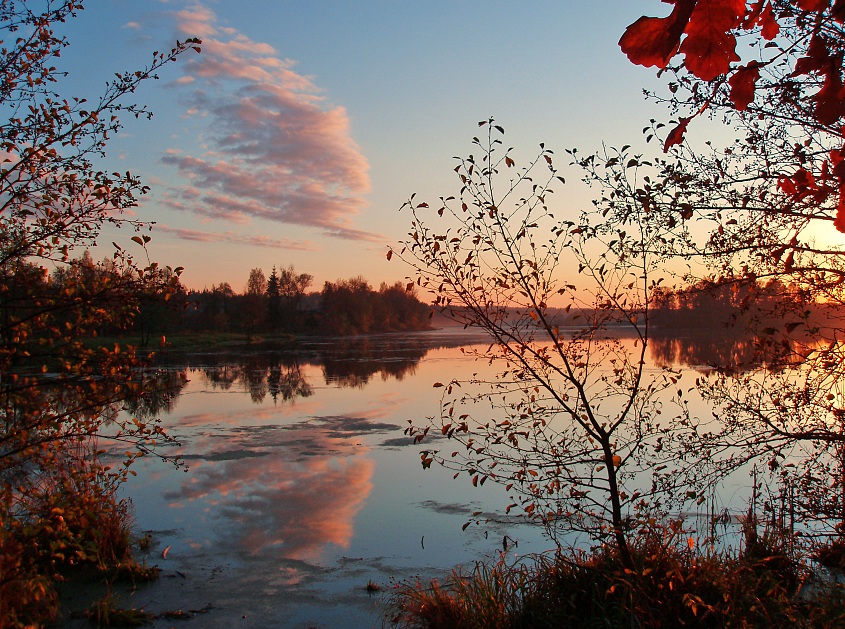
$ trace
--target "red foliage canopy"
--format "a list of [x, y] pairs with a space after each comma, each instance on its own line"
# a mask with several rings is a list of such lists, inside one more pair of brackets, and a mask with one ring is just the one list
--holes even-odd
[[[666, 68], [677, 54], [683, 55], [681, 66], [692, 76], [715, 87], [727, 82], [730, 106], [742, 113], [752, 104], [765, 61], [753, 60], [743, 65], [737, 50], [737, 36], [751, 33], [770, 43], [779, 37], [783, 23], [799, 24], [803, 34], [802, 56], [795, 61], [790, 79], [797, 80], [806, 79], [818, 85], [811, 97], [812, 106], [806, 108], [812, 125], [829, 130], [833, 137], [842, 137], [842, 122], [845, 117], [845, 82], [843, 78], [843, 52], [824, 32], [824, 25], [830, 23], [845, 24], [845, 0], [793, 0], [789, 2], [774, 2], [780, 8], [775, 12], [772, 0], [760, 0], [748, 3], [744, 0], [663, 0], [674, 8], [666, 18], [643, 16], [628, 27], [618, 44], [632, 62], [639, 65]], [[801, 197], [839, 192], [839, 207], [835, 227], [845, 233], [845, 171], [838, 156], [845, 148], [844, 143], [823, 163], [815, 178], [807, 179], [804, 169], [781, 179], [781, 189]], [[698, 112], [679, 121], [664, 143], [665, 152], [681, 142], [690, 120], [711, 106], [709, 101]], [[785, 83], [783, 89], [791, 89]]]

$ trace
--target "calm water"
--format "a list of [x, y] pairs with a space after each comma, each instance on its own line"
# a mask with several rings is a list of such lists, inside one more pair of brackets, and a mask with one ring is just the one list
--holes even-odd
[[[552, 547], [537, 526], [499, 515], [508, 502], [501, 488], [491, 483], [478, 488], [440, 468], [421, 469], [418, 450], [403, 433], [409, 419], [421, 420], [438, 412], [439, 395], [431, 384], [485, 368], [461, 354], [459, 346], [483, 340], [458, 329], [426, 333], [378, 336], [352, 340], [311, 340], [298, 349], [257, 354], [192, 356], [171, 365], [173, 379], [184, 383], [177, 398], [157, 401], [166, 428], [180, 440], [187, 471], [149, 457], [136, 465], [137, 476], [124, 489], [134, 504], [137, 531], [151, 533], [153, 544], [144, 560], [163, 569], [161, 580], [126, 594], [123, 603], [157, 613], [166, 610], [208, 610], [189, 621], [157, 621], [156, 626], [243, 627], [369, 627], [382, 625], [383, 602], [394, 582], [419, 575], [422, 580], [445, 575], [452, 567], [498, 556], [505, 536], [517, 542], [510, 555], [541, 552]], [[461, 529], [477, 510], [486, 522]], [[369, 594], [365, 588], [369, 581], [386, 588], [386, 593]], [[80, 620], [66, 626], [86, 626]]]
[[[152, 533], [153, 545], [145, 561], [162, 569], [162, 579], [128, 594], [125, 604], [153, 611], [211, 609], [186, 624], [204, 627], [373, 627], [382, 623], [384, 593], [371, 595], [365, 590], [369, 580], [388, 589], [399, 579], [439, 577], [455, 566], [498, 555], [505, 535], [519, 544], [510, 553], [540, 552], [552, 547], [536, 527], [494, 515], [508, 504], [501, 489], [489, 483], [479, 489], [441, 469], [421, 469], [418, 450], [402, 432], [409, 421], [437, 413], [439, 397], [431, 384], [478, 367], [462, 355], [457, 347], [474, 339], [461, 330], [396, 336], [387, 335], [351, 341], [323, 340], [308, 342], [297, 352], [270, 352], [250, 356], [198, 355], [172, 366], [174, 378], [188, 379], [162, 419], [169, 432], [181, 441], [187, 472], [150, 458], [137, 463], [137, 475], [124, 489], [134, 504], [137, 531]], [[492, 521], [461, 529], [477, 510]], [[162, 627], [186, 621], [156, 621]]]

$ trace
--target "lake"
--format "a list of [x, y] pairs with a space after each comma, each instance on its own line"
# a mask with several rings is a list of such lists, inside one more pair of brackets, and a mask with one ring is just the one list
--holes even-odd
[[[168, 610], [200, 611], [188, 625], [207, 627], [369, 627], [382, 625], [383, 605], [392, 585], [403, 579], [443, 577], [456, 565], [497, 558], [506, 546], [510, 557], [553, 549], [540, 527], [503, 513], [508, 501], [503, 488], [491, 482], [478, 487], [436, 466], [423, 470], [419, 450], [403, 432], [411, 419], [418, 421], [438, 413], [440, 395], [432, 384], [490, 367], [467, 358], [460, 346], [483, 343], [485, 337], [456, 327], [430, 332], [340, 339], [306, 338], [296, 347], [242, 354], [224, 352], [165, 358], [165, 367], [180, 393], [149, 400], [147, 412], [160, 415], [168, 431], [182, 446], [164, 453], [182, 455], [186, 470], [148, 456], [135, 465], [136, 476], [122, 489], [134, 504], [135, 530], [151, 536], [151, 547], [138, 558], [162, 569], [160, 581], [124, 593], [120, 604], [158, 613]], [[155, 626], [168, 627], [179, 621], [157, 620]], [[83, 620], [70, 620], [66, 626], [86, 626]], [[384, 589], [369, 593], [368, 582]]]

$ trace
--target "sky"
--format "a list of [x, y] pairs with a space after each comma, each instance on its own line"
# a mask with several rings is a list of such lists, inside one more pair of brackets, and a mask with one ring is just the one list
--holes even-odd
[[[159, 72], [159, 80], [143, 85], [133, 97], [155, 112], [152, 121], [130, 121], [107, 148], [106, 168], [139, 175], [152, 189], [137, 209], [137, 218], [155, 222], [149, 254], [161, 264], [184, 267], [183, 284], [197, 290], [225, 281], [241, 292], [252, 268], [293, 267], [314, 276], [314, 287], [342, 278], [364, 276], [373, 286], [402, 279], [409, 270], [384, 254], [410, 231], [410, 216], [398, 210], [413, 192], [428, 199], [457, 193], [454, 156], [469, 154], [478, 121], [492, 117], [506, 129], [506, 141], [519, 155], [532, 156], [541, 142], [559, 154], [572, 146], [587, 154], [603, 146], [643, 145], [642, 130], [651, 118], [669, 119], [666, 109], [643, 98], [642, 89], [663, 87], [654, 70], [631, 65], [617, 46], [625, 27], [642, 15], [666, 15], [666, 6], [656, 0], [453, 1], [209, 0], [86, 0], [85, 10], [61, 29], [71, 42], [59, 61], [69, 75], [60, 88], [65, 96], [96, 97], [114, 73], [147, 65], [154, 51], [170, 49], [176, 39], [202, 38], [202, 54], [188, 53]], [[557, 196], [558, 215], [575, 217], [589, 202], [589, 192], [570, 180]], [[132, 233], [108, 229], [101, 240], [127, 242]]]

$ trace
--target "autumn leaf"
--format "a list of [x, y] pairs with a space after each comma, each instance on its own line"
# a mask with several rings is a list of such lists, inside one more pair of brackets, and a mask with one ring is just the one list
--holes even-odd
[[756, 82], [759, 78], [759, 65], [756, 61], [752, 61], [746, 66], [740, 67], [736, 72], [732, 74], [729, 80], [731, 100], [738, 111], [745, 111], [754, 99]]
[[386, 259], [389, 261], [391, 260], [393, 253], [393, 251], [389, 249], [386, 255]]
[[761, 36], [768, 41], [772, 40], [780, 33], [780, 27], [774, 15], [773, 9], [770, 2], [765, 0], [759, 0], [749, 8], [746, 14], [741, 28], [745, 30], [750, 30], [757, 26], [761, 26]]
[[784, 192], [788, 194], [792, 195], [796, 194], [796, 189], [792, 179], [786, 176], [780, 176], [778, 179], [778, 188]]
[[822, 11], [826, 9], [830, 4], [829, 0], [797, 0], [796, 4], [797, 4], [800, 9], [807, 11]]
[[681, 118], [678, 124], [669, 134], [664, 143], [664, 152], [668, 152], [670, 148], [683, 142], [683, 137], [691, 118]]
[[815, 33], [811, 38], [807, 51], [806, 56], [799, 58], [796, 62], [793, 76], [797, 76], [814, 72], [822, 71], [829, 66], [830, 59], [830, 55], [828, 51], [828, 43], [822, 35]]
[[745, 14], [745, 0], [698, 0], [685, 30], [686, 36], [680, 46], [680, 50], [685, 56], [685, 66], [695, 76], [705, 81], [710, 81], [728, 72], [731, 64], [741, 60], [736, 51], [736, 37], [732, 31], [740, 25]]
[[845, 115], [845, 88], [842, 83], [841, 68], [832, 62], [827, 69], [823, 86], [814, 97], [815, 105], [815, 116], [820, 123], [827, 125], [832, 125]]
[[696, 5], [697, 0], [677, 0], [671, 14], [664, 18], [659, 18], [644, 16], [639, 19], [628, 27], [619, 42], [619, 46], [632, 63], [645, 66], [665, 67], [677, 52], [681, 38]]
[[765, 7], [758, 21], [762, 26], [761, 35], [768, 41], [773, 40], [780, 33], [780, 27], [775, 18], [772, 7], [770, 2], [767, 2]]
[[834, 223], [834, 227], [841, 233], [845, 233], [845, 190], [840, 188], [840, 199], [838, 204], [836, 217]]
[[792, 271], [794, 267], [794, 256], [795, 252], [793, 250], [788, 253], [786, 260], [784, 262], [784, 270], [788, 273]]

